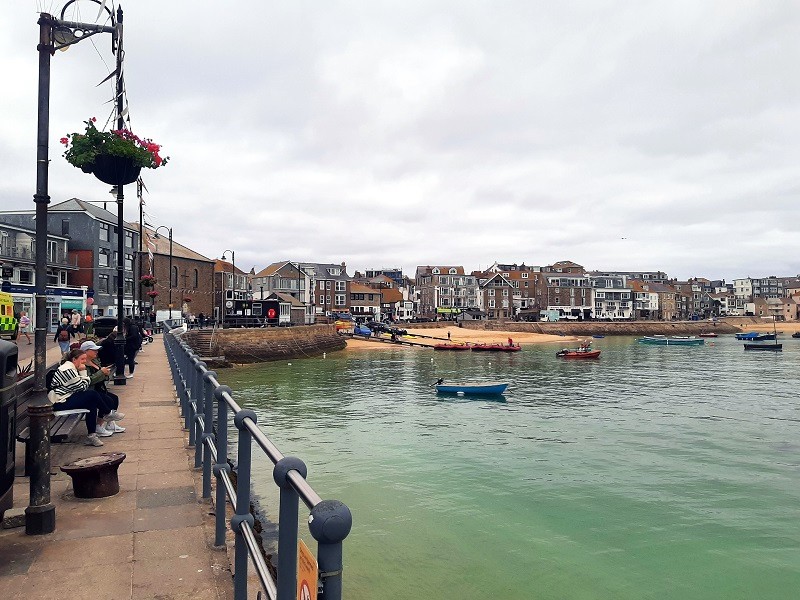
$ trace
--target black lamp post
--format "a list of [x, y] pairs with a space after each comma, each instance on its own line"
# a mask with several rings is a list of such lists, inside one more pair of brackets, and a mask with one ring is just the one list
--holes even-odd
[[169, 248], [169, 279], [168, 298], [169, 318], [172, 319], [172, 295], [173, 259], [173, 231], [171, 227], [161, 226], [157, 227], [154, 231], [154, 238], [159, 239], [158, 230], [162, 228], [168, 230]]
[[[232, 270], [232, 299], [235, 304], [236, 288], [235, 257], [235, 252], [232, 250], [224, 250], [220, 258], [224, 260], [226, 253], [230, 252], [231, 256]], [[221, 310], [222, 309], [221, 318], [223, 325], [225, 321], [225, 312], [226, 306], [224, 272], [223, 270], [222, 302]]]
[[[48, 187], [49, 175], [49, 113], [50, 91], [50, 58], [58, 48], [63, 50], [85, 38], [100, 33], [112, 33], [112, 50], [121, 37], [121, 25], [107, 26], [63, 21], [64, 12], [73, 0], [64, 5], [61, 21], [46, 13], [41, 13], [38, 20], [39, 30], [39, 42], [37, 49], [39, 55], [38, 78], [37, 145], [36, 191], [34, 195], [35, 209], [35, 275], [36, 297], [34, 365], [34, 390], [45, 390], [47, 327], [46, 301], [47, 265], [48, 206], [50, 200]], [[34, 535], [51, 533], [55, 528], [55, 508], [50, 499], [50, 452], [47, 426], [52, 410], [48, 402], [31, 404], [31, 443], [36, 460], [30, 483], [30, 494], [29, 505], [26, 509], [26, 533]], [[110, 15], [114, 24], [113, 14], [106, 8]]]

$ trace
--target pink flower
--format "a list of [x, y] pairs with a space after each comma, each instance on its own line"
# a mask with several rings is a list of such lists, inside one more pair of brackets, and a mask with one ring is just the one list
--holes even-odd
[[69, 141], [67, 137], [63, 137], [60, 139], [60, 143], [64, 145], [68, 145]]

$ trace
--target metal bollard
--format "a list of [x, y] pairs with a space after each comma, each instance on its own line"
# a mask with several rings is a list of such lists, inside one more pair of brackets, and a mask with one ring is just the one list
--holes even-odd
[[341, 600], [342, 594], [342, 577], [343, 563], [342, 542], [349, 533], [352, 526], [352, 516], [348, 507], [339, 501], [333, 500], [324, 500], [312, 508], [308, 519], [310, 532], [318, 543], [318, 564], [323, 593], [325, 600]]
[[30, 493], [29, 506], [25, 508], [26, 522], [26, 535], [38, 535], [52, 533], [55, 529], [55, 507], [51, 502], [50, 476], [51, 460], [49, 429], [49, 423], [53, 414], [52, 405], [46, 401], [28, 407], [30, 435], [28, 442], [32, 449], [33, 463], [31, 467], [29, 487]]

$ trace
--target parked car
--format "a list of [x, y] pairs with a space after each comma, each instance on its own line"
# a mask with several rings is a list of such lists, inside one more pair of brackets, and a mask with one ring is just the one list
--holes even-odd
[[93, 321], [94, 335], [99, 338], [103, 338], [109, 335], [117, 325], [117, 317], [107, 316], [95, 317]]

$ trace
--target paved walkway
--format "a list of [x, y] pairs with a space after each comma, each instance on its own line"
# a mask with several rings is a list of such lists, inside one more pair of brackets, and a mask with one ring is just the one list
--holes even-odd
[[[213, 550], [213, 519], [208, 502], [201, 501], [201, 474], [193, 470], [193, 450], [187, 449], [188, 434], [183, 431], [163, 345], [160, 336], [139, 355], [136, 375], [124, 386], [110, 388], [121, 397], [120, 410], [127, 415], [121, 423], [128, 431], [103, 439], [105, 447], [97, 448], [82, 445], [87, 431], [82, 423], [76, 430], [75, 443], [53, 445], [51, 497], [56, 507], [56, 532], [42, 536], [27, 536], [23, 528], [0, 530], [0, 596], [3, 600], [22, 599], [164, 599], [232, 599], [232, 581], [226, 552]], [[120, 494], [104, 499], [75, 499], [70, 479], [57, 467], [77, 459], [112, 451], [124, 452], [128, 456], [119, 469]], [[15, 485], [14, 508], [27, 506], [29, 479], [19, 476]], [[22, 472], [23, 446], [17, 445], [18, 474]]]

